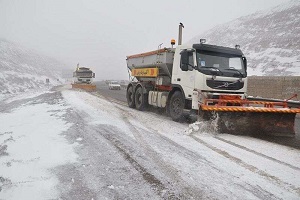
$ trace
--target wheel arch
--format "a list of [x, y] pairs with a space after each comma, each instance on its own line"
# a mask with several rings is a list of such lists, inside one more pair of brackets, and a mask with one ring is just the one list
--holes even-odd
[[183, 89], [181, 85], [175, 84], [172, 85], [172, 89], [169, 93], [167, 101], [167, 106], [169, 103], [170, 99], [172, 96], [176, 91], [180, 91], [183, 96], [185, 104], [185, 108], [187, 109], [191, 109], [191, 100], [189, 100], [185, 98], [185, 94]]
[[135, 91], [140, 87], [142, 87], [143, 91], [143, 94], [148, 94], [149, 92], [149, 91], [153, 90], [153, 85], [149, 84], [151, 83], [145, 82], [138, 82], [135, 86], [134, 91]]
[[169, 92], [167, 101], [169, 102], [169, 101], [171, 97], [176, 91], [180, 91], [182, 94], [185, 100], [185, 94], [181, 86], [182, 85], [173, 84], [172, 86], [172, 90]]
[[132, 82], [130, 82], [127, 86], [126, 91], [128, 91], [129, 87], [133, 87], [135, 90], [135, 85], [137, 85]]

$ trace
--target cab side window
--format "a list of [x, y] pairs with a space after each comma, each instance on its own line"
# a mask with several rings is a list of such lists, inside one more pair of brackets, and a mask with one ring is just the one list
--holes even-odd
[[181, 58], [180, 67], [182, 70], [183, 71], [189, 71], [193, 70], [194, 65], [193, 52], [184, 52], [186, 53], [182, 54]]

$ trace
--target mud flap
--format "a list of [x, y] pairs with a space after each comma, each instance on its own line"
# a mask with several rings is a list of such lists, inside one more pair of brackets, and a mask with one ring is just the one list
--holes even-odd
[[217, 120], [218, 127], [219, 133], [225, 133], [237, 135], [265, 135], [282, 136], [293, 137], [295, 134], [295, 119], [296, 113], [281, 113], [247, 112], [215, 112], [212, 116], [212, 120]]

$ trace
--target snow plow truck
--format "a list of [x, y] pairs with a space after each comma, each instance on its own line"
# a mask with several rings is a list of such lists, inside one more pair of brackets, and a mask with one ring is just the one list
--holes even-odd
[[72, 88], [82, 89], [88, 91], [95, 91], [96, 89], [96, 85], [91, 83], [94, 77], [95, 79], [95, 74], [90, 68], [84, 67], [79, 67], [79, 64], [77, 64], [77, 68], [76, 69], [73, 73], [73, 76], [74, 80], [72, 84]]
[[281, 136], [291, 136], [295, 135], [294, 125], [296, 113], [300, 113], [300, 108], [289, 108], [287, 102], [255, 101], [251, 101], [247, 99], [247, 60], [237, 44], [234, 48], [206, 44], [205, 40], [201, 39], [199, 43], [188, 45], [181, 45], [183, 24], [179, 24], [179, 30], [178, 45], [174, 49], [175, 39], [171, 40], [172, 48], [162, 48], [158, 47], [158, 50], [127, 56], [127, 65], [131, 77], [131, 81], [128, 85], [126, 94], [128, 106], [142, 111], [150, 106], [167, 109], [166, 111], [174, 121], [181, 121], [184, 117], [186, 112], [197, 113], [199, 120], [217, 120], [218, 130], [223, 133], [252, 135], [255, 134], [261, 134]]

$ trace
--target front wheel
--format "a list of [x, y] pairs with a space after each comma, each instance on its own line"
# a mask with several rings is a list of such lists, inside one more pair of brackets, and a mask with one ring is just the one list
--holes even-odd
[[169, 112], [168, 112], [171, 117], [174, 121], [180, 121], [182, 120], [184, 115], [183, 116], [184, 106], [184, 98], [181, 92], [179, 91], [175, 91], [173, 95], [171, 96], [170, 101], [168, 108], [169, 108]]
[[135, 108], [135, 100], [134, 96], [133, 87], [134, 86], [130, 85], [127, 90], [126, 96], [128, 105], [130, 108]]

